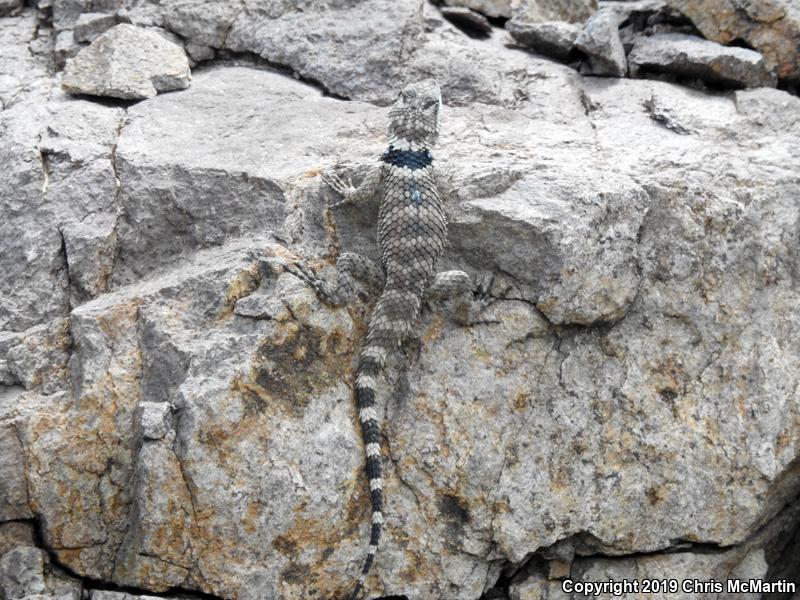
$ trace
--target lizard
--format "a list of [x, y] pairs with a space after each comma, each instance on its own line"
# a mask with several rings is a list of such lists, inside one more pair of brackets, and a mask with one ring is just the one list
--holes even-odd
[[355, 393], [365, 452], [365, 467], [368, 481], [372, 518], [367, 556], [350, 598], [356, 600], [362, 590], [375, 558], [384, 522], [383, 507], [384, 503], [380, 439], [381, 433], [376, 406], [375, 386], [389, 353], [399, 347], [410, 336], [424, 300], [452, 297], [458, 298], [456, 319], [467, 325], [475, 311], [481, 311], [494, 300], [489, 294], [494, 279], [488, 276], [476, 285], [465, 271], [453, 270], [436, 273], [435, 268], [447, 241], [445, 198], [450, 187], [442, 170], [434, 166], [431, 150], [439, 135], [442, 102], [440, 88], [434, 79], [407, 84], [389, 110], [389, 145], [377, 164], [372, 167], [358, 189], [331, 172], [322, 173], [322, 180], [344, 198], [329, 207], [334, 208], [349, 203], [362, 203], [378, 195], [380, 199], [377, 228], [380, 265], [359, 254], [342, 252], [337, 261], [337, 274], [335, 283], [322, 278], [302, 262], [287, 265], [286, 270], [310, 285], [322, 302], [340, 307], [352, 301], [358, 292], [356, 279], [382, 291], [369, 320], [366, 341], [359, 356], [355, 381]]

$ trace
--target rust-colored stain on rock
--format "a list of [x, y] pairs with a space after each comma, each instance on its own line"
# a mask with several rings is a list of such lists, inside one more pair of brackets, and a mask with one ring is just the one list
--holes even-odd
[[351, 348], [343, 333], [338, 331], [327, 334], [290, 322], [279, 326], [282, 330], [274, 337], [262, 341], [255, 354], [248, 374], [233, 381], [232, 388], [245, 396], [257, 411], [272, 414], [278, 413], [300, 419], [313, 396], [336, 385], [339, 381], [350, 376], [349, 361], [342, 360], [341, 350]]

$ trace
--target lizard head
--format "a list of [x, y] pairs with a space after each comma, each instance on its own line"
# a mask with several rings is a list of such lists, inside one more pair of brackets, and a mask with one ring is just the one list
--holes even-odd
[[415, 150], [432, 147], [435, 143], [439, 132], [440, 110], [442, 102], [440, 88], [436, 81], [432, 79], [428, 79], [406, 85], [389, 111], [389, 130], [390, 144], [397, 148]]

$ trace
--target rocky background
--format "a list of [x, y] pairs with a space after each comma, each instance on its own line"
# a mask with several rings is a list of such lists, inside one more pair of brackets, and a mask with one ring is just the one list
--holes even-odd
[[357, 182], [385, 145], [385, 108], [406, 81], [435, 76], [444, 92], [443, 136], [434, 156], [452, 171], [458, 193], [450, 203], [451, 245], [443, 266], [496, 274], [499, 299], [480, 326], [458, 327], [444, 305], [423, 314], [418, 336], [390, 366], [381, 397], [385, 399], [388, 517], [386, 535], [368, 586], [369, 597], [399, 600], [564, 600], [560, 580], [751, 577], [800, 582], [800, 97], [800, 4], [795, 0], [641, 0], [636, 2], [507, 0], [451, 0], [441, 6], [418, 0], [0, 0], [0, 483], [0, 599], [123, 600], [158, 597], [243, 600], [343, 598], [362, 562], [369, 520], [358, 428], [351, 394], [353, 362], [364, 336], [367, 304], [333, 311], [282, 266], [303, 259], [324, 272], [343, 248], [374, 254], [375, 208], [326, 210], [335, 196], [318, 175], [329, 168]]

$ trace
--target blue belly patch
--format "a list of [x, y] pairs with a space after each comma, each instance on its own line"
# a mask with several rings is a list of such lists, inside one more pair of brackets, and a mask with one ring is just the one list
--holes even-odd
[[390, 145], [388, 149], [381, 157], [381, 161], [399, 167], [406, 167], [413, 170], [423, 168], [428, 166], [432, 163], [433, 158], [429, 150], [425, 149], [420, 151], [404, 150], [397, 149]]

